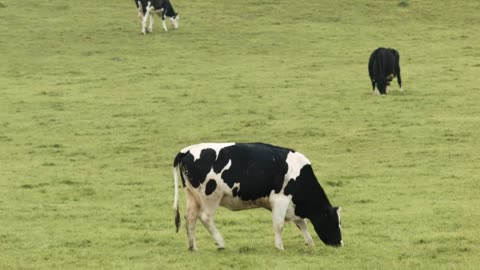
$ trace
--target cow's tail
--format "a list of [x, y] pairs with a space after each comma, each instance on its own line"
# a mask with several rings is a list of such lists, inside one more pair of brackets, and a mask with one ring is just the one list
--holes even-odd
[[181, 153], [180, 151], [175, 158], [173, 166], [174, 188], [174, 201], [173, 206], [175, 218], [176, 233], [177, 232], [179, 231], [180, 224], [181, 222], [179, 210], [179, 177], [182, 177], [182, 184], [183, 182], [183, 177], [181, 174], [180, 164], [181, 160], [185, 157], [186, 153]]
[[181, 220], [180, 222], [179, 203], [179, 190], [178, 186], [179, 170], [179, 166], [175, 166], [173, 169], [174, 183], [174, 202], [173, 204], [175, 219], [176, 232], [180, 231], [179, 230], [180, 224]]

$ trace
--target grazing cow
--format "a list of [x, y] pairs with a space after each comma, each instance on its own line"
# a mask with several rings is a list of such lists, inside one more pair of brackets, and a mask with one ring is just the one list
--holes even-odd
[[[164, 31], [168, 31], [166, 24], [165, 17], [168, 17], [172, 24], [175, 30], [179, 25], [179, 18], [178, 13], [175, 12], [169, 0], [134, 0], [137, 6], [138, 14], [141, 19], [142, 23], [142, 33], [145, 34], [153, 31], [154, 15], [153, 13], [157, 13], [158, 15], [162, 17], [162, 22]], [[149, 20], [149, 25], [147, 29], [147, 20]]]
[[400, 57], [398, 52], [395, 49], [379, 48], [372, 52], [370, 57], [368, 66], [369, 74], [372, 83], [373, 93], [374, 95], [375, 91], [375, 85], [379, 91], [381, 95], [387, 94], [387, 88], [392, 80], [396, 77], [401, 90], [399, 91], [403, 91], [401, 80], [400, 72], [399, 59]]
[[177, 154], [174, 161], [174, 170], [175, 196], [174, 201], [175, 221], [177, 232], [180, 224], [180, 219], [178, 205], [178, 180], [180, 175], [186, 196], [187, 205], [185, 218], [189, 249], [193, 251], [197, 250], [195, 239], [195, 225], [198, 217], [214, 239], [219, 249], [224, 249], [224, 240], [214, 224], [214, 214], [219, 205], [234, 211], [261, 207], [272, 211], [276, 248], [284, 250], [281, 234], [285, 221], [293, 221], [302, 232], [306, 244], [313, 245], [313, 240], [307, 229], [306, 219], [310, 220], [317, 234], [326, 245], [335, 246], [343, 245], [340, 224], [340, 208], [332, 206], [315, 176], [309, 160], [302, 154], [290, 149], [259, 143], [204, 143], [186, 147]]

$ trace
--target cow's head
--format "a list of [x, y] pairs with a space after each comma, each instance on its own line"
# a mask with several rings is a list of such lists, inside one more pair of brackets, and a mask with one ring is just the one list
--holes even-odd
[[342, 237], [341, 234], [340, 213], [341, 208], [337, 207], [332, 207], [322, 210], [311, 220], [315, 230], [317, 234], [320, 238], [326, 245], [338, 247], [343, 245]]
[[377, 88], [379, 91], [381, 95], [383, 95], [387, 94], [387, 87], [389, 84], [388, 80], [384, 79], [383, 79], [376, 82]]

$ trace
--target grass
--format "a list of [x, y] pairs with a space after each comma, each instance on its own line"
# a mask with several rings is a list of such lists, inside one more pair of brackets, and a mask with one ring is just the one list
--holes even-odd
[[[99, 4], [95, 1], [0, 1], [0, 49], [2, 53], [0, 75], [0, 269], [333, 269], [476, 269], [480, 263], [479, 202], [480, 127], [479, 104], [480, 38], [478, 31], [480, 3], [473, 1], [296, 1], [173, 1], [181, 15], [180, 30], [163, 33], [158, 18], [152, 35], [142, 36], [133, 3], [126, 1]], [[208, 141], [266, 142], [293, 148], [305, 154], [312, 162], [318, 178], [333, 204], [342, 206], [345, 247], [338, 249], [326, 248], [318, 239], [314, 248], [305, 247], [300, 232], [291, 224], [284, 229], [285, 252], [275, 250], [270, 214], [264, 210], [236, 212], [220, 209], [215, 220], [226, 241], [226, 250], [218, 252], [203, 226], [197, 226], [198, 253], [188, 253], [185, 233], [174, 234], [172, 161], [177, 151], [190, 144]], [[371, 96], [366, 66], [370, 52], [381, 46], [399, 49], [405, 92], [399, 92], [395, 80], [387, 97]]]

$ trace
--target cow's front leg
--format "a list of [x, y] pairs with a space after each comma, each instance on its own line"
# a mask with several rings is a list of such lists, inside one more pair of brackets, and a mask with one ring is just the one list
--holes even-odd
[[225, 246], [223, 238], [218, 230], [215, 225], [214, 220], [214, 215], [215, 211], [218, 207], [219, 203], [219, 201], [210, 201], [207, 206], [200, 214], [200, 219], [204, 225], [210, 233], [214, 239], [219, 250], [223, 250]]
[[166, 24], [166, 19], [165, 21], [166, 13], [166, 9], [163, 9], [162, 14], [162, 23], [164, 31], [167, 32], [168, 30]]
[[272, 218], [275, 236], [275, 246], [280, 250], [284, 250], [283, 241], [282, 243], [281, 235], [284, 225], [287, 211], [290, 201], [290, 199], [286, 196], [278, 194], [272, 194], [269, 199], [272, 207]]
[[302, 231], [304, 238], [305, 244], [310, 246], [314, 246], [314, 243], [312, 237], [308, 231], [306, 221], [303, 219], [299, 219], [295, 220], [295, 223], [300, 230]]

